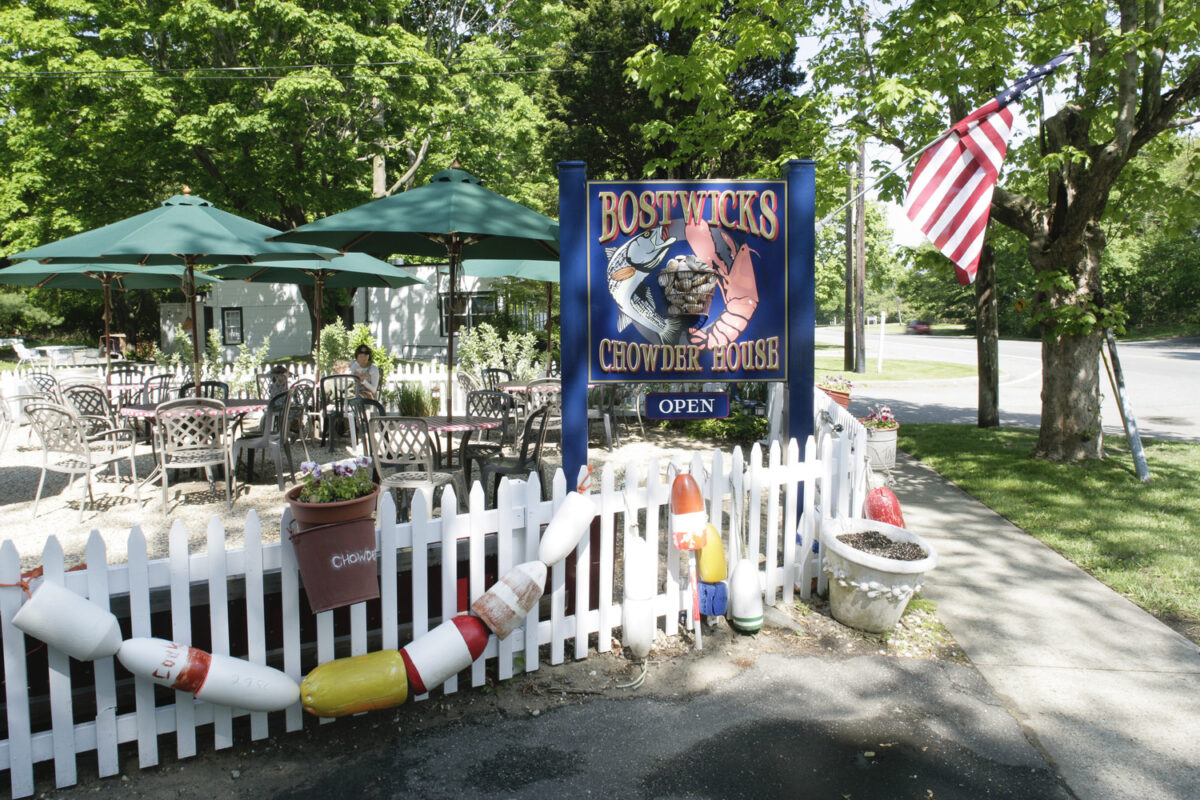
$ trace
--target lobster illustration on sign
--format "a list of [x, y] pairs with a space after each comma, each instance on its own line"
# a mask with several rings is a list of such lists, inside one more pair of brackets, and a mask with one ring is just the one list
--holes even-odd
[[[707, 222], [694, 223], [690, 222], [685, 225], [685, 237], [696, 258], [715, 271], [717, 280], [724, 302], [724, 309], [718, 318], [706, 327], [694, 327], [689, 330], [690, 343], [709, 350], [727, 345], [737, 340], [752, 318], [758, 306], [759, 298], [752, 256], [758, 254], [743, 243], [739, 248], [725, 231], [716, 229], [724, 245], [723, 252], [718, 253], [717, 244]], [[706, 313], [711, 306], [711, 298]]]

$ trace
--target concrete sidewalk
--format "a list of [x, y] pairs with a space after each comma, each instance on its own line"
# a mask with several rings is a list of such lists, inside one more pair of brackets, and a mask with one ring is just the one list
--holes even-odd
[[900, 454], [890, 483], [899, 498], [907, 527], [928, 538], [938, 551], [939, 565], [927, 580], [924, 593], [938, 603], [938, 615], [987, 682], [1079, 800], [1123, 800], [1141, 798], [1192, 800], [1200, 797], [1200, 648], [969, 496], [929, 468]]

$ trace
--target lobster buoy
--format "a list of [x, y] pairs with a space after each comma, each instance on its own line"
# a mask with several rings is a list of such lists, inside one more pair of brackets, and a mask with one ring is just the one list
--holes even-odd
[[713, 583], [724, 581], [727, 577], [727, 568], [721, 535], [714, 525], [708, 523], [706, 527], [706, 543], [699, 553], [698, 562], [698, 569], [699, 579], [704, 582]]
[[901, 528], [906, 528], [898, 499], [892, 490], [887, 487], [879, 487], [869, 491], [865, 497], [863, 514], [867, 519], [886, 523]]
[[538, 559], [549, 567], [553, 566], [573, 551], [589, 528], [592, 520], [597, 513], [596, 505], [590, 496], [579, 492], [569, 492], [546, 528], [539, 546]]
[[299, 687], [296, 682], [279, 670], [228, 656], [210, 653], [190, 646], [156, 638], [131, 638], [122, 643], [116, 656], [129, 672], [147, 678], [160, 685], [192, 693], [197, 699], [216, 704], [256, 711], [277, 711], [292, 705], [299, 698]]
[[117, 618], [109, 611], [63, 586], [44, 580], [13, 617], [13, 624], [23, 632], [38, 639], [80, 661], [90, 661], [115, 655], [121, 647], [122, 635]]
[[516, 629], [542, 596], [547, 576], [547, 566], [539, 560], [519, 564], [515, 566], [471, 605], [470, 610], [479, 617], [498, 638], [504, 639]]
[[724, 616], [728, 610], [729, 601], [727, 584], [723, 581], [715, 582], [700, 581], [699, 586], [699, 597], [700, 613], [707, 616]]
[[404, 647], [400, 652], [404, 662], [409, 686], [415, 694], [424, 694], [471, 665], [484, 651], [489, 637], [488, 629], [477, 616], [461, 615], [448, 620]]
[[763, 622], [763, 601], [758, 579], [758, 572], [755, 566], [749, 559], [743, 558], [735, 566], [729, 585], [729, 605], [728, 618], [731, 625], [742, 632], [753, 633], [761, 629]]
[[670, 506], [670, 527], [673, 543], [680, 551], [693, 551], [702, 549], [705, 545], [708, 522], [700, 489], [694, 478], [689, 473], [679, 473], [672, 483]]
[[339, 717], [366, 711], [387, 708], [403, 704], [407, 700], [408, 684], [405, 662], [399, 651], [392, 649], [330, 661], [317, 667], [304, 678], [300, 685], [300, 695], [304, 710], [318, 717]]
[[623, 643], [638, 659], [644, 659], [651, 649], [657, 620], [654, 607], [657, 560], [648, 542], [638, 536], [627, 536], [625, 547], [625, 567], [624, 600], [622, 606], [622, 623]]

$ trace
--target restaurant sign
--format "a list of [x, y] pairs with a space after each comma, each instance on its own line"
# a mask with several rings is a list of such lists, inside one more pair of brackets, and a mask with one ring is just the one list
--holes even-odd
[[787, 183], [783, 181], [590, 181], [586, 183], [589, 382], [788, 380], [788, 336]]

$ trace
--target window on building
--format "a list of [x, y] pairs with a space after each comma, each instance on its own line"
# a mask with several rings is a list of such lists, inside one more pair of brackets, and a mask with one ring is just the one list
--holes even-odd
[[222, 312], [222, 341], [225, 346], [237, 346], [243, 344], [243, 317], [241, 308], [224, 308]]
[[[497, 296], [495, 292], [457, 292], [455, 296], [456, 308], [453, 314], [456, 332], [484, 321], [497, 313]], [[440, 323], [440, 335], [447, 336], [450, 317], [450, 297], [448, 292], [439, 293]]]

